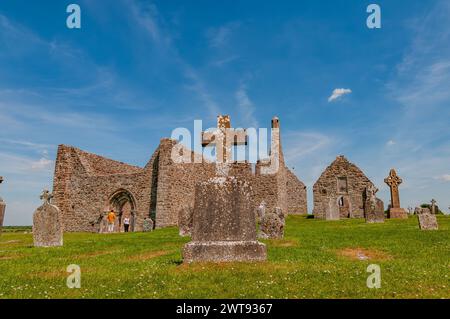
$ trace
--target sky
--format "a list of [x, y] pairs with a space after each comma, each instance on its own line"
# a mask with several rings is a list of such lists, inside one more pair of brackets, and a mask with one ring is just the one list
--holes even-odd
[[[280, 117], [282, 143], [287, 164], [308, 187], [308, 209], [312, 211], [312, 186], [325, 168], [341, 153], [360, 167], [379, 189], [377, 196], [389, 204], [389, 188], [383, 181], [393, 167], [404, 180], [400, 188], [401, 205], [406, 208], [436, 199], [440, 208], [447, 212], [450, 205], [450, 35], [450, 1], [395, 0], [385, 1], [342, 0], [274, 1], [181, 1], [97, 0], [47, 1], [1, 0], [0, 5], [0, 174], [6, 180], [0, 187], [0, 195], [7, 204], [5, 225], [30, 225], [43, 188], [51, 189], [57, 146], [65, 144], [134, 165], [145, 166], [162, 137], [169, 137], [176, 127], [185, 127], [193, 131], [193, 120], [201, 119], [205, 128], [214, 126], [217, 114], [230, 114], [233, 127], [269, 127], [272, 116]], [[81, 29], [68, 29], [66, 7], [73, 2], [81, 7]], [[381, 7], [381, 29], [368, 29], [366, 8], [373, 2]]]

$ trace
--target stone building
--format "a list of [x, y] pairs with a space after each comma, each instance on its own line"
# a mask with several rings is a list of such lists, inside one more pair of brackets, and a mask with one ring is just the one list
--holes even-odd
[[[58, 206], [63, 217], [64, 230], [70, 232], [101, 232], [106, 212], [113, 208], [118, 215], [115, 231], [122, 231], [122, 219], [127, 215], [131, 220], [130, 231], [142, 231], [145, 218], [152, 217], [156, 228], [178, 225], [178, 217], [182, 208], [193, 207], [195, 185], [215, 175], [215, 164], [204, 160], [197, 163], [193, 159], [200, 155], [186, 149], [174, 140], [163, 138], [147, 164], [143, 167], [137, 167], [89, 153], [71, 146], [61, 145], [58, 148], [53, 186], [54, 204]], [[269, 209], [280, 207], [286, 212], [292, 214], [307, 214], [306, 187], [285, 165], [280, 139], [278, 118], [273, 118], [271, 127], [278, 128], [278, 134], [272, 133], [272, 145], [276, 144], [280, 145], [279, 151], [270, 153], [271, 161], [277, 160], [280, 168], [273, 172], [266, 170], [267, 162], [258, 162], [253, 170], [251, 164], [246, 162], [237, 162], [232, 165], [230, 175], [239, 175], [252, 185], [252, 204], [255, 209], [264, 201]], [[193, 163], [174, 163], [171, 155], [175, 146], [185, 154], [189, 152]]]
[[366, 189], [374, 185], [356, 165], [350, 162], [343, 156], [338, 156], [325, 170], [321, 175], [313, 187], [314, 206], [313, 211], [314, 217], [319, 219], [336, 220], [344, 218], [364, 218], [364, 208]]

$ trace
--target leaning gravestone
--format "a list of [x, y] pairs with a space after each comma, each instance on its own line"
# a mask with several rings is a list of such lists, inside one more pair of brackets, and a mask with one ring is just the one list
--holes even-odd
[[262, 217], [260, 225], [260, 230], [259, 237], [265, 239], [281, 239], [284, 237], [285, 217], [280, 207], [276, 207], [274, 212], [266, 214]]
[[255, 209], [251, 205], [251, 188], [248, 183], [233, 177], [222, 176], [213, 178], [196, 186], [192, 235], [192, 241], [184, 246], [183, 258], [184, 262], [220, 262], [243, 261], [261, 261], [266, 260], [267, 256], [265, 245], [257, 241]]
[[193, 208], [187, 205], [182, 207], [179, 211], [178, 221], [179, 225], [179, 235], [184, 237], [185, 236], [189, 236], [191, 235], [193, 220]]
[[429, 208], [419, 208], [421, 209], [417, 211], [420, 212], [417, 214], [419, 223], [419, 228], [422, 230], [438, 230], [438, 225], [436, 215], [432, 214]]
[[63, 246], [63, 232], [62, 217], [59, 208], [51, 204], [51, 199], [53, 196], [46, 189], [40, 197], [45, 202], [34, 212], [33, 219], [33, 231], [34, 247], [48, 247]]
[[371, 185], [366, 188], [366, 199], [364, 205], [364, 210], [366, 223], [383, 223], [385, 219], [384, 212], [384, 202], [376, 197], [376, 193], [378, 189]]
[[[1, 235], [3, 224], [4, 216], [6, 208], [6, 204], [0, 196], [0, 233]], [[0, 185], [3, 181], [3, 177], [0, 176]]]

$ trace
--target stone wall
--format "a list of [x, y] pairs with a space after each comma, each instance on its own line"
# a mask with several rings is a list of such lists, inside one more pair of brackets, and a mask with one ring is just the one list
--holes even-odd
[[313, 187], [314, 205], [313, 213], [315, 218], [324, 219], [357, 218], [364, 218], [364, 194], [365, 190], [368, 186], [373, 184], [355, 164], [349, 162], [344, 156], [338, 156], [334, 162], [324, 171]]
[[305, 184], [299, 180], [295, 174], [288, 169], [286, 169], [287, 189], [287, 204], [288, 202], [287, 213], [290, 214], [305, 215], [308, 213], [307, 204], [307, 190]]
[[97, 231], [96, 222], [101, 214], [110, 209], [111, 196], [121, 191], [129, 194], [133, 200], [136, 230], [141, 230], [144, 217], [148, 215], [150, 204], [151, 169], [144, 169], [108, 159], [82, 151], [71, 146], [59, 145], [58, 150], [55, 171], [53, 191], [54, 197], [54, 204], [60, 208], [62, 214], [64, 231], [82, 231], [93, 232]]

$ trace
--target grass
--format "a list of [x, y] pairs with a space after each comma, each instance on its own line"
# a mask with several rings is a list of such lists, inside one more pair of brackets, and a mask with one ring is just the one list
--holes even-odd
[[[415, 216], [405, 220], [388, 220], [383, 224], [365, 224], [364, 220], [321, 221], [298, 216], [289, 216], [284, 240], [265, 240], [268, 250], [268, 261], [261, 263], [197, 264], [182, 264], [181, 248], [190, 238], [179, 238], [177, 228], [167, 228], [148, 233], [95, 234], [79, 233], [64, 234], [64, 247], [54, 248], [33, 248], [32, 234], [7, 231], [0, 235], [0, 298], [444, 298], [449, 299], [450, 216], [438, 216], [440, 231], [419, 231]], [[81, 268], [81, 289], [69, 289], [66, 285], [66, 266], [77, 263]], [[365, 281], [369, 275], [366, 271], [368, 264], [378, 264], [381, 268], [382, 285], [380, 289], [368, 289]]]

